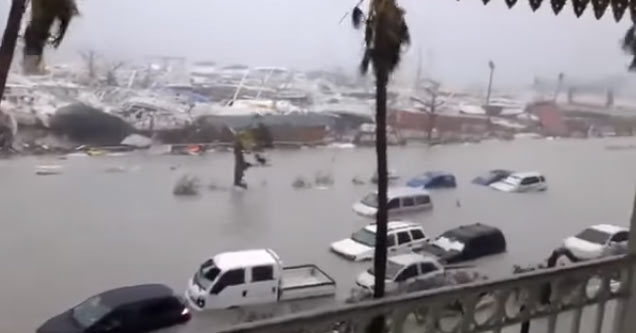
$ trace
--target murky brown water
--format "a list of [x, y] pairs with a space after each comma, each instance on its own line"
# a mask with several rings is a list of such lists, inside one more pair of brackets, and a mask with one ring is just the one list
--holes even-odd
[[[232, 175], [232, 155], [228, 153], [211, 153], [204, 157], [149, 156], [142, 154], [118, 157], [24, 158], [0, 161], [0, 209], [2, 216], [0, 239], [1, 280], [0, 291], [0, 332], [31, 332], [46, 319], [103, 290], [136, 283], [163, 282], [181, 292], [199, 263], [219, 251], [263, 247], [275, 248], [287, 264], [316, 263], [331, 274], [339, 284], [339, 298], [346, 298], [355, 278], [370, 263], [352, 264], [328, 252], [329, 243], [345, 237], [367, 223], [351, 211], [351, 204], [373, 186], [354, 186], [350, 180], [355, 176], [370, 177], [376, 168], [373, 149], [309, 149], [269, 153], [273, 167], [248, 170], [249, 191], [203, 191], [197, 199], [180, 199], [172, 196], [172, 187], [179, 176], [187, 172], [200, 176], [204, 184], [228, 185]], [[479, 221], [501, 227], [508, 239], [508, 253], [485, 260], [483, 264], [495, 274], [507, 274], [513, 263], [528, 263], [540, 260], [564, 237], [592, 223], [607, 222], [627, 225], [636, 181], [636, 150], [607, 151], [605, 145], [636, 143], [634, 139], [578, 141], [567, 140], [499, 142], [431, 148], [416, 146], [391, 149], [389, 165], [405, 178], [426, 170], [446, 170], [455, 173], [459, 182], [458, 190], [433, 191], [434, 211], [414, 216], [432, 236], [458, 225]], [[549, 189], [546, 193], [506, 194], [470, 184], [470, 180], [479, 173], [494, 168], [543, 171], [549, 181]], [[290, 185], [298, 174], [312, 179], [317, 170], [332, 173], [336, 184], [329, 190], [295, 190]], [[34, 175], [35, 165], [52, 163], [65, 165], [64, 175], [42, 177]], [[105, 173], [104, 169], [114, 166], [130, 167], [128, 173]]]

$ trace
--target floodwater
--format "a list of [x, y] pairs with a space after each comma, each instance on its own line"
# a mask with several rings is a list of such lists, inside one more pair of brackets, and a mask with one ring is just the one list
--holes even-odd
[[[372, 189], [373, 185], [354, 186], [350, 180], [355, 176], [367, 179], [376, 171], [374, 149], [335, 149], [325, 148], [270, 152], [271, 167], [249, 169], [247, 173], [248, 191], [207, 190], [210, 183], [224, 188], [231, 183], [233, 158], [231, 153], [210, 153], [202, 157], [172, 156], [153, 156], [142, 153], [117, 157], [73, 157], [63, 160], [52, 157], [26, 157], [0, 161], [0, 210], [3, 214], [0, 241], [1, 280], [0, 291], [0, 332], [31, 332], [48, 318], [69, 308], [93, 294], [120, 286], [153, 282], [166, 283], [182, 294], [188, 280], [201, 262], [220, 251], [266, 247], [275, 249], [287, 265], [314, 263], [333, 276], [339, 284], [339, 299], [346, 299], [357, 275], [371, 263], [351, 263], [329, 252], [329, 243], [346, 237], [369, 222], [352, 213], [351, 204]], [[636, 138], [585, 140], [530, 140], [436, 147], [414, 145], [390, 149], [390, 167], [405, 179], [425, 170], [443, 170], [453, 172], [458, 178], [458, 189], [432, 191], [434, 210], [413, 216], [412, 220], [421, 223], [430, 237], [461, 224], [480, 222], [500, 227], [508, 239], [508, 253], [482, 261], [492, 275], [509, 274], [512, 265], [533, 263], [545, 258], [561, 239], [590, 224], [606, 222], [627, 226], [636, 182], [636, 150], [607, 150], [606, 145], [636, 144]], [[470, 184], [470, 180], [479, 173], [496, 168], [542, 171], [546, 176], [550, 189], [543, 193], [509, 194]], [[177, 198], [171, 193], [175, 181], [185, 173], [197, 174], [204, 186], [197, 198]], [[335, 181], [333, 188], [297, 190], [290, 185], [299, 174], [311, 180], [318, 171], [332, 174]], [[62, 164], [65, 173], [55, 176], [35, 176], [34, 169], [39, 164]], [[122, 167], [128, 172], [110, 173], [105, 169]]]

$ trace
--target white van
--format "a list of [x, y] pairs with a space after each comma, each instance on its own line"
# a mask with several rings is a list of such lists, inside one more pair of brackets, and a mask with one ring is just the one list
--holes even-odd
[[[388, 252], [392, 254], [407, 252], [417, 249], [420, 249], [430, 240], [424, 233], [422, 226], [415, 223], [399, 221], [390, 221], [387, 226], [387, 242]], [[371, 224], [353, 233], [350, 238], [344, 239], [331, 244], [331, 250], [336, 253], [350, 260], [356, 261], [372, 259], [374, 255], [376, 231], [376, 224]]]
[[507, 192], [528, 192], [543, 191], [547, 190], [547, 185], [546, 178], [538, 172], [533, 171], [531, 172], [517, 172], [512, 174], [500, 181], [492, 184], [489, 186], [497, 190]]
[[[387, 198], [388, 196], [388, 212], [389, 216], [395, 216], [406, 213], [425, 210], [431, 210], [433, 206], [429, 192], [423, 188], [401, 187], [393, 187], [388, 189]], [[370, 193], [361, 200], [353, 205], [352, 209], [361, 216], [374, 218], [377, 212], [378, 200], [377, 191]]]
[[265, 304], [298, 299], [333, 296], [336, 290], [335, 281], [323, 271], [314, 265], [305, 265], [290, 267], [283, 267], [282, 262], [276, 253], [269, 249], [259, 249], [220, 253], [204, 262], [189, 281], [185, 296], [191, 307], [197, 310], [212, 309], [222, 309], [259, 304]]

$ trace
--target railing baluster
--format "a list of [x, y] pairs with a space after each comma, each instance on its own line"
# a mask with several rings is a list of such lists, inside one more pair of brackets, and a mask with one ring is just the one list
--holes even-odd
[[[257, 322], [247, 323], [221, 331], [228, 333], [366, 333], [373, 318], [379, 315], [386, 315], [386, 323], [391, 333], [416, 333], [439, 333], [440, 328], [457, 333], [509, 332], [506, 327], [516, 326], [511, 332], [517, 333], [519, 325], [525, 321], [533, 322], [532, 329], [534, 333], [556, 333], [559, 313], [573, 311], [573, 318], [565, 321], [572, 326], [562, 328], [569, 333], [578, 333], [581, 328], [597, 333], [602, 333], [608, 300], [629, 301], [635, 259], [631, 256], [620, 256], [556, 269], [548, 269], [500, 280], [493, 280], [461, 286], [446, 287], [442, 289], [408, 293], [381, 299], [294, 314], [286, 317], [272, 318]], [[599, 273], [603, 278], [603, 286], [595, 296], [588, 295], [587, 289], [589, 282], [576, 285], [577, 294], [573, 298], [571, 281], [580, 281], [585, 277], [596, 277]], [[630, 311], [624, 321], [620, 318], [629, 305], [620, 305], [614, 317], [618, 317], [615, 324], [622, 323], [624, 328], [614, 333], [636, 333], [629, 324], [633, 317]], [[622, 287], [619, 293], [608, 292], [610, 279], [617, 270], [622, 272]], [[488, 308], [475, 306], [484, 297], [478, 295], [493, 295], [495, 301]], [[447, 307], [459, 299], [463, 309], [461, 321], [454, 307]], [[584, 307], [596, 305], [595, 316], [583, 316]], [[407, 317], [417, 309], [417, 323], [413, 328]], [[547, 321], [547, 330], [534, 325], [540, 318]], [[523, 290], [530, 294], [511, 295], [510, 290]], [[551, 289], [549, 302], [544, 298]], [[549, 290], [542, 287], [548, 284], [553, 287]], [[518, 308], [523, 306], [524, 311], [518, 314]]]
[[594, 332], [597, 333], [601, 333], [603, 325], [605, 313], [605, 309], [606, 303], [605, 301], [601, 301], [597, 306], [597, 311], [596, 315], [595, 328]]
[[581, 317], [582, 317], [583, 307], [581, 306], [582, 307], [577, 307], [574, 313], [572, 320], [571, 333], [579, 333], [580, 329]]
[[550, 314], [548, 318], [548, 326], [547, 333], [555, 333], [557, 320], [557, 314]]

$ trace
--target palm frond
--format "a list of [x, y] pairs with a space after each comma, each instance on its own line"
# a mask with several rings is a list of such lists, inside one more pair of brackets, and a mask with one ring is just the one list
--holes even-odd
[[627, 31], [624, 36], [622, 42], [622, 49], [633, 57], [631, 64], [629, 66], [629, 71], [636, 71], [636, 30], [633, 24]]
[[361, 9], [357, 6], [353, 8], [352, 13], [352, 25], [355, 27], [353, 28], [359, 29], [361, 25], [364, 18], [364, 15]]
[[[50, 43], [56, 48], [60, 45], [64, 38], [69, 25], [73, 17], [79, 14], [75, 0], [31, 0], [31, 19], [25, 31], [24, 38], [25, 42], [24, 49], [24, 56], [35, 56], [39, 59], [43, 54], [45, 45], [51, 37]], [[56, 32], [52, 33], [55, 28]]]

